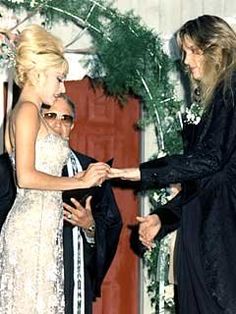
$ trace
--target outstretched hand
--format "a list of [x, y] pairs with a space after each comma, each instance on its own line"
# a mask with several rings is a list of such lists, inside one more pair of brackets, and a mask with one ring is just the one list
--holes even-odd
[[161, 226], [161, 222], [159, 216], [155, 214], [151, 214], [153, 215], [150, 215], [142, 217], [136, 217], [139, 223], [139, 238], [143, 245], [147, 247], [150, 251], [155, 245], [153, 241], [155, 237], [158, 233], [160, 230]]
[[123, 180], [138, 181], [140, 180], [140, 172], [139, 168], [120, 168], [122, 169], [114, 168], [110, 168], [110, 170], [108, 174], [108, 178], [110, 179], [119, 178]]

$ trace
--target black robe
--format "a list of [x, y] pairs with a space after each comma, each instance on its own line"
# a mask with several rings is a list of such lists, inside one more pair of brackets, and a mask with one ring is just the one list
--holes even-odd
[[179, 305], [181, 314], [236, 314], [236, 308], [236, 80], [234, 76], [232, 83], [232, 88], [223, 95], [223, 88], [219, 86], [209, 106], [198, 125], [191, 128], [187, 127], [188, 131], [185, 135], [189, 142], [183, 155], [174, 155], [140, 164], [141, 180], [144, 189], [151, 187], [163, 187], [173, 183], [182, 183], [182, 191], [172, 200], [164, 206], [154, 211], [160, 216], [162, 227], [157, 239], [178, 228], [177, 255], [177, 273]]
[[[92, 247], [84, 238], [84, 254], [85, 276], [85, 302], [86, 314], [92, 314], [92, 302], [95, 298], [100, 296], [101, 284], [115, 255], [122, 226], [121, 217], [111, 188], [109, 182], [104, 182], [99, 189], [99, 203], [96, 205], [96, 199], [93, 205], [93, 215], [96, 225], [95, 240], [96, 244]], [[0, 230], [13, 203], [16, 193], [16, 189], [14, 181], [12, 165], [7, 153], [0, 155]], [[73, 314], [73, 289], [74, 285], [73, 254], [72, 226], [65, 222], [63, 232], [63, 247], [64, 261], [65, 283], [65, 299], [66, 303], [65, 314]], [[94, 159], [84, 155], [74, 152], [78, 158], [81, 164], [84, 170]], [[66, 198], [66, 191], [62, 194]], [[76, 197], [76, 194], [72, 197]]]
[[0, 155], [0, 231], [9, 211], [12, 206], [15, 199], [16, 192], [16, 188], [14, 180], [13, 173], [12, 164], [8, 154], [4, 153], [5, 154]]
[[[95, 236], [95, 245], [91, 245], [84, 239], [84, 254], [85, 276], [85, 306], [86, 314], [92, 314], [92, 301], [101, 295], [101, 285], [115, 255], [117, 247], [122, 226], [121, 217], [110, 185], [108, 181], [102, 183], [102, 187], [96, 187], [99, 191], [99, 198], [94, 195], [94, 202], [92, 202], [92, 212], [96, 227]], [[73, 314], [73, 291], [74, 283], [73, 274], [74, 270], [73, 259], [73, 249], [72, 226], [65, 222], [63, 231], [64, 253], [65, 288], [66, 309], [65, 314]], [[87, 156], [74, 151], [74, 152], [79, 160], [83, 169], [87, 168], [89, 164], [95, 162], [95, 160]], [[63, 194], [63, 199], [67, 198], [68, 191], [64, 191]], [[73, 197], [77, 198], [75, 189]]]

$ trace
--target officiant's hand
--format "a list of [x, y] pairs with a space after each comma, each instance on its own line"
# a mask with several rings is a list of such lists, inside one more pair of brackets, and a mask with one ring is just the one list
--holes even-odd
[[72, 198], [71, 197], [71, 201], [74, 205], [74, 207], [71, 206], [64, 202], [63, 201], [64, 213], [64, 220], [70, 223], [75, 226], [78, 226], [84, 229], [89, 229], [93, 224], [94, 226], [94, 221], [91, 210], [91, 202], [92, 196], [90, 196], [86, 199], [85, 206], [84, 208], [76, 199]]

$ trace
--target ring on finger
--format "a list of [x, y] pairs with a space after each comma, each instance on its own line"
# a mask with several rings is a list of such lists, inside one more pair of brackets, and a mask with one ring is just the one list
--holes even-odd
[[72, 214], [70, 212], [67, 216], [68, 219], [72, 219]]

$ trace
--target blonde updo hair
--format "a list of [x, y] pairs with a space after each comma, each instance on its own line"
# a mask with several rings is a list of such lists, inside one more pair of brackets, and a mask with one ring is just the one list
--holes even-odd
[[26, 28], [21, 32], [17, 46], [16, 55], [15, 80], [18, 86], [22, 88], [28, 80], [32, 82], [31, 78], [36, 74], [34, 73], [44, 72], [49, 69], [55, 69], [59, 71], [66, 75], [68, 72], [68, 63], [64, 56], [64, 51], [62, 43], [59, 39], [47, 31], [42, 27], [38, 25], [31, 25]]

